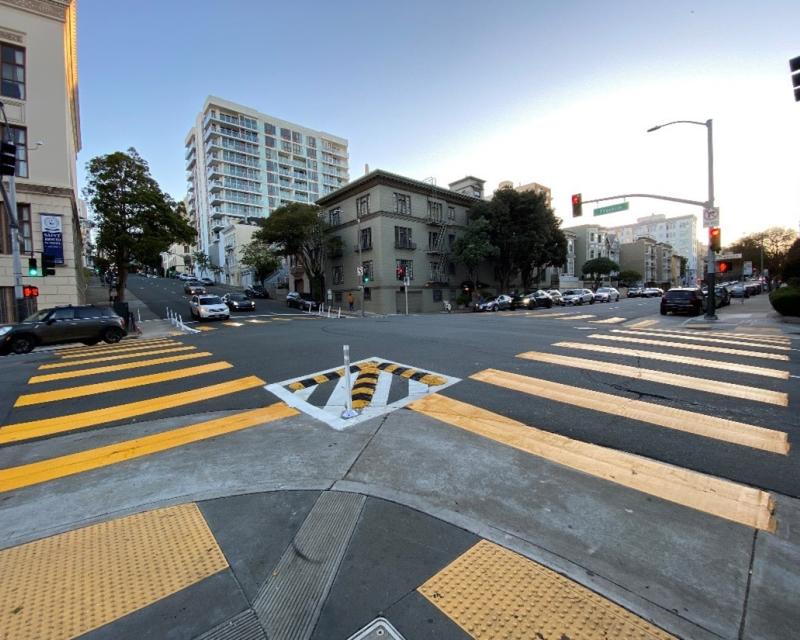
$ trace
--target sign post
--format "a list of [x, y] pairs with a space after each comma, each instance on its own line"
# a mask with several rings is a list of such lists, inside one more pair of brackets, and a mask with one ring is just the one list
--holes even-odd
[[405, 315], [409, 315], [408, 306], [408, 288], [410, 280], [409, 280], [408, 276], [406, 276], [403, 282], [404, 286], [405, 298]]
[[719, 214], [720, 212], [718, 207], [714, 207], [710, 208], [707, 207], [703, 209], [703, 228], [719, 227]]

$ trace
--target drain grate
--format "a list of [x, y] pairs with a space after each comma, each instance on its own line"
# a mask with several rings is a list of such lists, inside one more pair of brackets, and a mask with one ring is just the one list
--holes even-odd
[[397, 631], [389, 621], [382, 617], [378, 617], [363, 628], [350, 637], [348, 640], [405, 640], [403, 636]]

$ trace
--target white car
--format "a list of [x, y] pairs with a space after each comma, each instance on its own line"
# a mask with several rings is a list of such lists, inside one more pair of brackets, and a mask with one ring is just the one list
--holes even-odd
[[584, 289], [569, 289], [563, 292], [562, 296], [565, 304], [570, 305], [581, 305], [585, 303], [594, 304], [595, 300], [595, 296], [591, 290], [583, 288]]
[[191, 316], [199, 320], [217, 318], [226, 320], [230, 318], [230, 311], [228, 307], [219, 296], [209, 295], [196, 295], [191, 298], [189, 303]]
[[191, 274], [186, 273], [182, 273], [178, 275], [178, 279], [186, 281], [190, 280], [194, 280], [194, 276]]
[[599, 302], [614, 302], [619, 301], [620, 297], [619, 291], [612, 287], [599, 287], [595, 293], [595, 300]]

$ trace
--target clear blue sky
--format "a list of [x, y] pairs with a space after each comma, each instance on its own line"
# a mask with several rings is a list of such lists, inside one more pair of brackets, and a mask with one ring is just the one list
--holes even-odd
[[[185, 191], [183, 140], [208, 94], [217, 95], [285, 119], [349, 139], [352, 179], [362, 174], [364, 163], [420, 179], [434, 175], [442, 185], [468, 174], [484, 177], [490, 190], [502, 179], [539, 182], [552, 187], [556, 212], [570, 225], [569, 194], [580, 191], [586, 198], [630, 192], [649, 192], [705, 200], [705, 131], [697, 127], [677, 126], [645, 135], [647, 127], [674, 119], [714, 120], [717, 194], [727, 240], [774, 223], [796, 228], [800, 219], [800, 104], [793, 101], [787, 60], [800, 54], [800, 1], [680, 1], [561, 2], [557, 1], [356, 1], [284, 3], [249, 0], [141, 0], [135, 4], [104, 0], [80, 0], [78, 7], [80, 91], [83, 139], [80, 167], [94, 156], [134, 146], [149, 161], [153, 175], [170, 194], [180, 199]], [[631, 213], [601, 219], [608, 225], [651, 213], [687, 213], [695, 209], [640, 200], [632, 202]]]

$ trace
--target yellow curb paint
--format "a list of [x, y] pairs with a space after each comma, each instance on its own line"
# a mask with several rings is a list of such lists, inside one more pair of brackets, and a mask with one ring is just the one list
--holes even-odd
[[[673, 334], [676, 340], [680, 340], [695, 341], [716, 344], [724, 344], [736, 346], [756, 346], [750, 344], [744, 343], [740, 340], [723, 339], [711, 337], [706, 337], [706, 334], [700, 335]], [[661, 333], [652, 331], [637, 331], [633, 332], [622, 329], [612, 329], [613, 333], [629, 335], [643, 335], [664, 338], [672, 336], [666, 336]], [[780, 344], [762, 344], [761, 347], [767, 349], [789, 351], [791, 347]]]
[[222, 361], [213, 363], [153, 374], [113, 381], [86, 385], [23, 395], [18, 398], [14, 406], [19, 407], [80, 397], [143, 386], [151, 384], [185, 378], [230, 368], [234, 366], [227, 362]]
[[530, 377], [489, 369], [473, 375], [474, 379], [509, 388], [542, 398], [607, 414], [647, 423], [683, 432], [784, 455], [788, 453], [790, 447], [787, 434], [784, 432], [721, 418], [641, 401]]
[[176, 347], [162, 348], [125, 354], [110, 356], [91, 357], [84, 360], [68, 360], [55, 363], [44, 364], [39, 367], [39, 370], [48, 370], [79, 366], [96, 363], [122, 360], [141, 357], [146, 357], [169, 353], [173, 353], [196, 350], [196, 346], [174, 346]]
[[0, 470], [0, 492], [5, 492], [103, 467], [237, 431], [276, 420], [297, 415], [298, 411], [280, 402], [269, 406], [147, 436], [72, 454], [15, 467]]
[[606, 362], [546, 353], [528, 352], [517, 355], [517, 357], [550, 364], [634, 378], [674, 386], [745, 399], [782, 406], [788, 406], [788, 394], [759, 388], [677, 374]]
[[113, 351], [126, 348], [150, 346], [166, 343], [175, 343], [176, 341], [164, 337], [160, 338], [146, 339], [125, 340], [112, 344], [100, 343], [90, 346], [78, 346], [62, 348], [55, 351], [56, 355], [65, 355], [75, 353], [82, 353], [94, 351]]
[[[706, 513], [761, 530], [775, 531], [776, 523], [772, 515], [774, 504], [769, 493], [754, 488], [635, 455], [576, 440], [542, 430], [477, 407], [436, 394], [432, 394], [410, 404], [409, 408], [440, 421], [525, 452], [614, 483]], [[480, 380], [480, 373], [470, 377]]]
[[0, 428], [0, 444], [22, 441], [90, 427], [135, 417], [175, 407], [183, 406], [233, 393], [264, 386], [265, 381], [255, 376], [248, 376], [241, 378], [190, 390], [106, 408], [7, 425]]
[[721, 347], [707, 345], [687, 344], [679, 342], [641, 338], [612, 335], [592, 334], [588, 338], [603, 340], [663, 347], [714, 353], [721, 353], [731, 355], [759, 358], [780, 361], [788, 361], [789, 357], [787, 355]]
[[614, 347], [612, 346], [571, 342], [556, 342], [551, 346], [595, 352], [603, 354], [620, 355], [703, 367], [788, 380], [789, 372], [787, 371], [715, 360], [670, 354], [666, 353]]
[[48, 382], [57, 380], [75, 378], [90, 375], [94, 375], [171, 363], [212, 356], [212, 352], [200, 352], [196, 351], [188, 354], [144, 360], [112, 365], [75, 370], [65, 372], [33, 376], [29, 381], [29, 384], [34, 384]]

